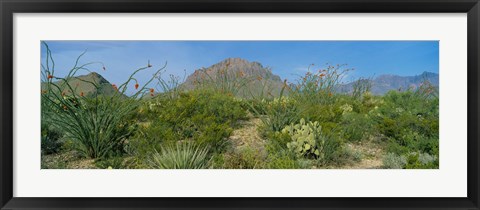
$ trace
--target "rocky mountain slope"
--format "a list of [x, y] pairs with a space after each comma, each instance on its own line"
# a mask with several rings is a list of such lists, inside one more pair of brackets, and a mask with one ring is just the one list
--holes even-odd
[[228, 80], [232, 81], [235, 80], [238, 85], [238, 95], [248, 97], [252, 95], [256, 95], [261, 94], [263, 89], [263, 94], [272, 95], [277, 96], [283, 86], [283, 82], [279, 76], [272, 73], [271, 69], [265, 67], [258, 62], [252, 62], [239, 58], [228, 58], [207, 68], [198, 69], [193, 73], [187, 77], [186, 81], [182, 85], [182, 87], [188, 90], [193, 89], [200, 85], [208, 84], [217, 85], [221, 84]]
[[[71, 78], [68, 83], [72, 88], [74, 90], [75, 94], [80, 95], [82, 92], [84, 96], [93, 96], [96, 92], [100, 95], [112, 95], [115, 91], [115, 90], [111, 83], [102, 76], [96, 72], [92, 72], [87, 75], [83, 75]], [[72, 91], [65, 85], [63, 81], [57, 81], [53, 82], [60, 87], [63, 87], [62, 92], [65, 92], [66, 95], [71, 94]], [[46, 83], [42, 83], [42, 90], [46, 89]], [[98, 85], [98, 90], [94, 85], [88, 82], [94, 83]]]

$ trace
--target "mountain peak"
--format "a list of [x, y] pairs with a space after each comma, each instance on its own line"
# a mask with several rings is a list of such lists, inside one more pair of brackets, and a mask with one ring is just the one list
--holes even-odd
[[233, 67], [240, 66], [249, 67], [254, 66], [260, 68], [264, 68], [262, 64], [256, 61], [249, 61], [245, 59], [237, 57], [233, 57], [235, 58], [227, 58], [223, 60], [216, 64], [212, 65], [212, 67], [214, 66]]
[[209, 82], [216, 82], [220, 77], [218, 77], [222, 74], [230, 75], [232, 78], [237, 77], [241, 77], [241, 79], [246, 79], [250, 81], [249, 85], [252, 88], [260, 82], [257, 78], [261, 78], [262, 80], [269, 81], [273, 86], [278, 87], [276, 86], [282, 87], [283, 83], [280, 77], [273, 74], [270, 68], [264, 66], [260, 63], [256, 61], [252, 62], [242, 58], [234, 57], [236, 58], [227, 58], [207, 68], [203, 68], [195, 70], [193, 74], [189, 75], [186, 80], [182, 85], [183, 86], [188, 89], [192, 89], [195, 88], [195, 83], [204, 81], [209, 80], [214, 80]]
[[[68, 84], [75, 89], [75, 93], [78, 94], [82, 93], [86, 96], [97, 94], [102, 95], [112, 95], [115, 91], [110, 82], [106, 80], [103, 76], [98, 73], [94, 72], [90, 72], [90, 73], [86, 75], [82, 75], [73, 77], [68, 80]], [[68, 91], [67, 87], [64, 85], [64, 81], [56, 81], [55, 83], [63, 88], [62, 92], [64, 91]], [[42, 83], [42, 88], [43, 90], [48, 83]], [[94, 85], [90, 83], [96, 84]]]
[[238, 57], [229, 57], [231, 58], [227, 58], [220, 62], [221, 63], [225, 62], [238, 63], [249, 63], [249, 61], [245, 59]]
[[245, 59], [241, 58], [227, 58], [207, 68], [203, 68], [195, 70], [194, 74], [193, 74], [188, 77], [186, 82], [193, 79], [198, 79], [200, 73], [207, 74], [211, 77], [215, 77], [220, 70], [224, 70], [229, 73], [242, 73], [245, 77], [258, 76], [272, 80], [281, 81], [280, 77], [273, 74], [270, 69], [265, 67], [260, 63], [255, 61], [251, 62]]
[[82, 75], [75, 77], [77, 78], [92, 82], [99, 84], [108, 83], [109, 83], [104, 77], [96, 72], [90, 72], [90, 73], [86, 75]]

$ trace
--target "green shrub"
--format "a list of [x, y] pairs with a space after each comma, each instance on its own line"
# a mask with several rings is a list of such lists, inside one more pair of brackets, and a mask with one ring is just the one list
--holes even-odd
[[285, 126], [298, 121], [299, 117], [298, 115], [299, 111], [296, 105], [296, 102], [290, 99], [283, 97], [277, 98], [272, 101], [267, 103], [266, 108], [266, 116], [262, 117], [264, 124], [268, 127], [273, 131], [279, 131]]
[[225, 161], [225, 157], [224, 153], [215, 153], [217, 154], [213, 154], [211, 159], [210, 162], [211, 168], [216, 169], [223, 169], [224, 167]]
[[208, 148], [196, 145], [194, 143], [186, 142], [181, 142], [183, 143], [178, 143], [172, 146], [165, 146], [161, 147], [160, 151], [155, 151], [148, 160], [147, 164], [150, 168], [159, 169], [203, 169], [209, 167]]
[[398, 155], [403, 155], [413, 151], [419, 151], [423, 153], [427, 153], [434, 156], [438, 156], [439, 146], [439, 110], [438, 98], [428, 94], [421, 88], [414, 90], [409, 90], [404, 92], [390, 91], [384, 96], [384, 100], [381, 106], [371, 112], [372, 119], [376, 121], [379, 132], [389, 139], [387, 148], [389, 152], [392, 152]]
[[243, 147], [236, 151], [224, 154], [224, 162], [222, 168], [229, 169], [260, 169], [265, 167], [264, 165], [265, 163], [264, 158], [261, 152], [258, 150], [248, 147]]
[[404, 154], [410, 151], [419, 151], [433, 155], [438, 155], [439, 149], [439, 141], [437, 136], [428, 136], [428, 134], [422, 134], [416, 131], [412, 131], [411, 129], [405, 129], [397, 128], [392, 136], [388, 137], [389, 139], [387, 149], [389, 152], [393, 152], [399, 154]]
[[196, 137], [194, 137], [199, 144], [211, 147], [211, 152], [215, 153], [219, 153], [222, 152], [229, 146], [230, 142], [225, 139], [229, 137], [233, 130], [232, 128], [225, 124], [220, 124], [213, 123], [209, 124], [203, 126], [203, 132]]
[[414, 152], [409, 154], [407, 158], [406, 169], [438, 169], [439, 165], [437, 158], [426, 153], [422, 153]]
[[277, 153], [286, 150], [288, 150], [287, 145], [288, 143], [292, 141], [292, 139], [288, 133], [278, 132], [268, 131], [270, 132], [265, 132], [263, 138], [267, 139], [266, 150], [270, 153]]
[[344, 147], [343, 152], [340, 158], [339, 157], [339, 162], [343, 161], [340, 159], [344, 158], [342, 160], [346, 162], [348, 161], [353, 162], [359, 162], [363, 159], [364, 155], [360, 151], [352, 149], [351, 147]]
[[266, 168], [273, 169], [296, 169], [301, 168], [300, 164], [298, 162], [295, 158], [290, 156], [290, 155], [282, 153], [279, 153], [275, 154], [269, 154], [269, 155], [266, 162]]
[[383, 161], [383, 167], [389, 169], [401, 169], [405, 168], [406, 164], [407, 164], [407, 160], [405, 156], [398, 155], [394, 153], [388, 153], [384, 156]]
[[50, 129], [48, 125], [42, 123], [41, 128], [41, 148], [42, 154], [50, 154], [57, 153], [61, 150], [63, 143], [61, 139], [63, 135], [62, 134], [61, 132], [55, 129], [51, 128]]
[[342, 118], [341, 124], [342, 128], [341, 131], [345, 139], [353, 142], [362, 140], [367, 139], [368, 135], [372, 134], [375, 126], [374, 121], [370, 119], [370, 117], [366, 114], [361, 114], [353, 112], [349, 112], [344, 114]]
[[[301, 104], [299, 109], [302, 110], [300, 117], [305, 119], [309, 121], [317, 121], [322, 124], [327, 122], [332, 123], [337, 123], [341, 121], [343, 112], [340, 105], [330, 104], [325, 105], [317, 104]], [[334, 97], [338, 97], [336, 96], [331, 96]]]
[[374, 111], [383, 105], [384, 103], [383, 97], [379, 96], [375, 96], [370, 93], [371, 92], [368, 92], [364, 93], [359, 104], [355, 103], [356, 107], [356, 109], [355, 111], [359, 113], [370, 113], [373, 111]]
[[383, 162], [384, 168], [401, 169], [438, 169], [439, 165], [438, 158], [427, 153], [415, 152], [411, 152], [404, 155], [398, 155], [393, 153], [389, 153], [384, 157]]
[[271, 169], [291, 169], [302, 168], [300, 165], [295, 153], [291, 152], [287, 147], [287, 144], [293, 140], [288, 133], [276, 132], [269, 131], [264, 133], [264, 137], [267, 141], [266, 140], [265, 150], [268, 154], [266, 160], [265, 167]]
[[95, 166], [101, 169], [121, 169], [126, 168], [124, 162], [124, 158], [122, 157], [110, 157], [112, 158], [103, 159], [99, 159], [95, 161]]
[[[288, 88], [287, 81], [284, 79], [284, 83], [279, 93], [279, 97], [264, 97], [263, 94], [258, 95], [252, 94], [253, 99], [245, 101], [243, 104], [244, 107], [247, 106], [247, 110], [251, 112], [262, 120], [263, 126], [266, 132], [271, 131], [280, 131], [283, 127], [292, 123], [298, 121], [300, 112], [298, 108], [297, 101], [291, 98], [284, 95]], [[263, 93], [263, 89], [261, 92]]]
[[205, 90], [196, 90], [178, 94], [180, 95], [176, 99], [170, 99], [156, 98], [146, 102], [142, 107], [142, 111], [146, 121], [145, 125], [140, 127], [139, 131], [132, 141], [132, 147], [137, 148], [138, 153], [143, 156], [153, 149], [160, 149], [162, 144], [167, 144], [181, 140], [191, 140], [210, 148], [210, 152], [217, 153], [224, 151], [228, 145], [227, 139], [239, 120], [246, 118], [246, 112], [241, 107], [240, 102], [232, 97], [227, 95]]
[[45, 161], [44, 157], [43, 159], [42, 157], [41, 164], [41, 169], [67, 169], [68, 167], [68, 161], [64, 160], [62, 160], [50, 162]]

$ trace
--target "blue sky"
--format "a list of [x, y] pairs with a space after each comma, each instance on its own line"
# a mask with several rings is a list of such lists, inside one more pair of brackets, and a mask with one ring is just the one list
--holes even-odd
[[[87, 53], [81, 58], [80, 63], [99, 61], [105, 63], [106, 71], [102, 71], [102, 65], [91, 65], [90, 69], [99, 73], [112, 83], [119, 84], [126, 80], [135, 69], [146, 66], [149, 60], [153, 67], [159, 68], [168, 62], [166, 69], [167, 74], [184, 75], [184, 69], [189, 74], [202, 67], [208, 67], [230, 57], [239, 57], [251, 61], [256, 61], [267, 67], [271, 67], [272, 71], [283, 79], [296, 80], [299, 74], [304, 74], [311, 63], [315, 64], [315, 68], [324, 67], [326, 63], [333, 64], [347, 64], [349, 68], [355, 68], [344, 80], [349, 81], [362, 77], [371, 77], [383, 74], [393, 74], [405, 76], [418, 75], [425, 71], [439, 73], [439, 41], [46, 41], [50, 48], [56, 65], [55, 70], [55, 76], [64, 76], [73, 66], [77, 57], [87, 49]], [[138, 76], [141, 83], [151, 76], [155, 69], [149, 69]], [[45, 63], [45, 49], [42, 45], [41, 63]], [[89, 73], [80, 71], [79, 75]]]

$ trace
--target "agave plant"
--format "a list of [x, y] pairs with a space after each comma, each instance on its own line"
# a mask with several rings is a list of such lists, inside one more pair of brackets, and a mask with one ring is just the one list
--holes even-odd
[[178, 143], [172, 146], [161, 147], [160, 151], [155, 151], [152, 156], [148, 159], [147, 163], [151, 168], [158, 169], [203, 169], [209, 166], [208, 152], [208, 148], [195, 145], [192, 143], [184, 142], [182, 143]]

